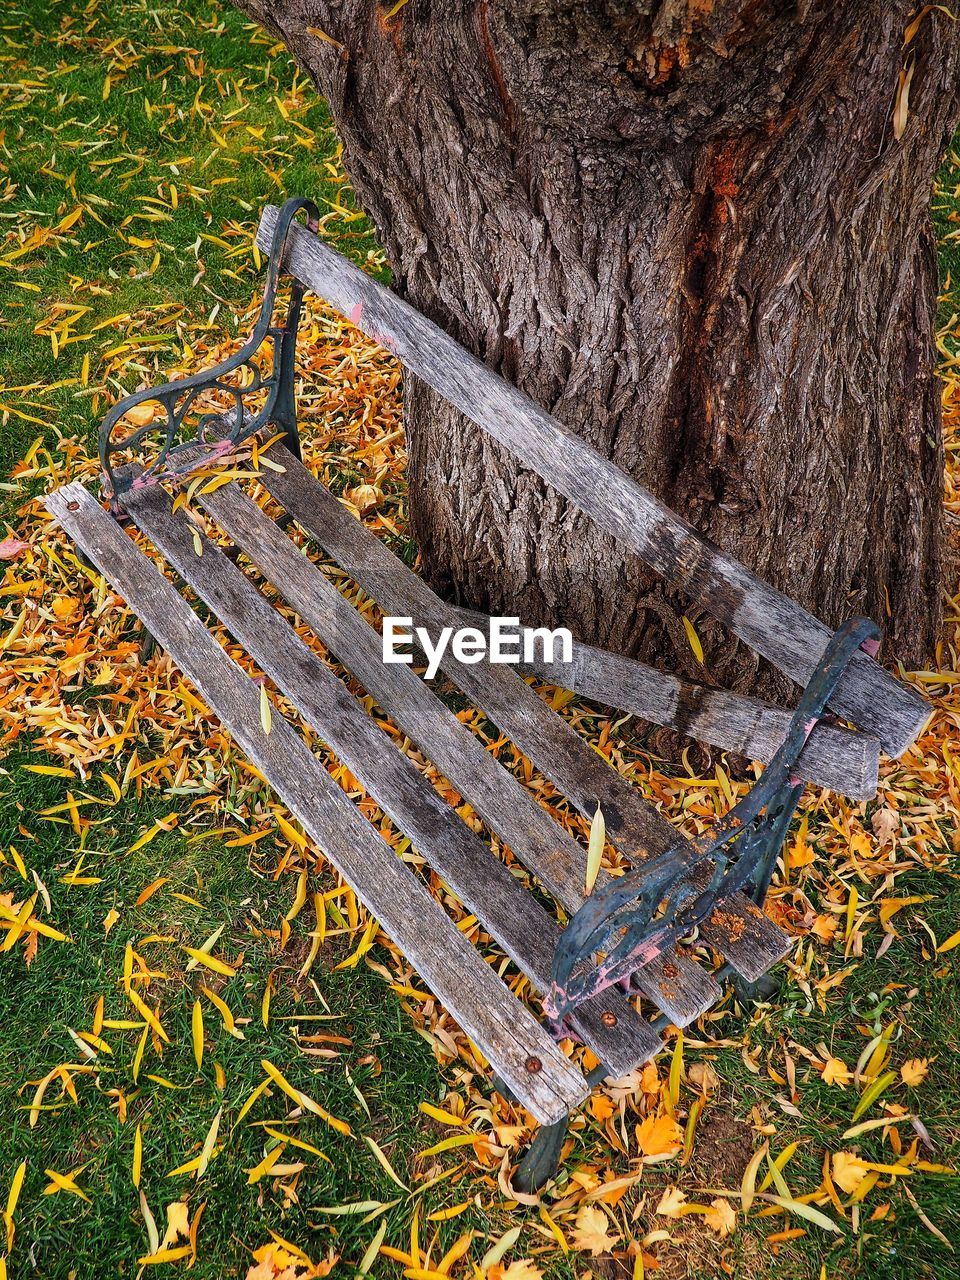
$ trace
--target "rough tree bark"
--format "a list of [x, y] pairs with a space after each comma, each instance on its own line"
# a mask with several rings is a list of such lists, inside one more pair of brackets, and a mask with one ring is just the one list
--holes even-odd
[[[831, 624], [858, 610], [886, 624], [888, 651], [913, 664], [929, 654], [940, 623], [942, 449], [932, 323], [937, 276], [928, 207], [937, 159], [960, 110], [960, 24], [900, 0], [616, 0], [408, 1], [391, 14], [374, 0], [238, 0], [244, 9], [281, 38], [330, 103], [355, 190], [376, 224], [398, 291], [723, 546]], [[672, 650], [672, 613], [644, 569], [513, 463], [421, 384], [407, 382], [412, 524], [432, 583], [465, 604], [538, 622], [566, 621], [580, 638], [628, 653]], [[748, 654], [713, 644], [711, 673], [740, 683], [751, 678]]]

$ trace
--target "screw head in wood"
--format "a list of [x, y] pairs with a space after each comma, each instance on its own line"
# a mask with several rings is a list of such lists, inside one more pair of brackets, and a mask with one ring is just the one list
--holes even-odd
[[67, 509], [71, 511], [75, 511], [79, 510], [80, 505], [78, 501], [72, 500], [67, 503]]
[[616, 1027], [618, 1022], [617, 1015], [611, 1011], [604, 1011], [601, 1015], [601, 1021], [603, 1025], [609, 1028]]
[[526, 1059], [525, 1067], [527, 1071], [532, 1074], [539, 1073], [542, 1069], [542, 1062], [537, 1056], [531, 1056]]

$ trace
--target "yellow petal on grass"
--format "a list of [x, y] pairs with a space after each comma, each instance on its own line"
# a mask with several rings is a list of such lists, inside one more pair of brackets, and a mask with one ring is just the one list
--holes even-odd
[[190, 1226], [188, 1235], [190, 1247], [190, 1261], [187, 1267], [192, 1267], [195, 1263], [197, 1251], [197, 1239], [200, 1220], [208, 1201], [203, 1201], [197, 1208]]
[[683, 1150], [679, 1164], [684, 1168], [689, 1162], [692, 1155], [697, 1126], [699, 1122], [699, 1117], [704, 1105], [704, 1098], [698, 1098], [691, 1105], [684, 1133]]
[[26, 929], [39, 895], [39, 891], [29, 898], [15, 916], [12, 924], [3, 943], [0, 947], [0, 952], [10, 951]]
[[600, 870], [602, 855], [606, 837], [604, 816], [601, 809], [598, 805], [590, 826], [585, 884], [585, 893], [588, 897], [594, 889]]
[[937, 947], [937, 953], [942, 954], [951, 950], [960, 945], [960, 930], [951, 935], [942, 943]]
[[6, 1250], [8, 1254], [12, 1248], [15, 1231], [13, 1219], [23, 1184], [27, 1165], [26, 1158], [20, 1164], [14, 1174], [8, 1194], [4, 1216], [6, 1231]]
[[383, 1243], [387, 1229], [388, 1221], [384, 1219], [365, 1252], [359, 1266], [359, 1275], [368, 1275], [379, 1255], [380, 1247]]
[[435, 1106], [427, 1102], [421, 1102], [419, 1105], [419, 1110], [440, 1123], [463, 1127], [466, 1123], [465, 1119], [441, 1108]]
[[876, 1129], [912, 1122], [919, 1118], [913, 1114], [908, 1114], [895, 1117], [888, 1115], [858, 1124], [847, 1129], [840, 1137], [845, 1140], [853, 1138]]
[[225, 962], [215, 957], [211, 956], [196, 948], [185, 946], [181, 948], [198, 964], [209, 969], [214, 972], [223, 976], [231, 977], [235, 976], [237, 969], [229, 965]]
[[138, 1265], [158, 1265], [177, 1261], [190, 1255], [191, 1249], [189, 1245], [170, 1248], [163, 1248], [151, 1254], [143, 1256], [138, 1259]]
[[371, 949], [379, 927], [377, 921], [371, 917], [368, 922], [360, 941], [354, 952], [343, 961], [334, 967], [334, 971], [355, 968], [361, 958]]
[[139, 1188], [141, 1179], [142, 1161], [142, 1137], [141, 1126], [138, 1124], [135, 1131], [133, 1145], [132, 1176], [132, 1181], [135, 1188]]
[[[169, 882], [169, 877], [159, 877], [149, 884], [138, 896], [135, 900], [134, 906], [138, 907], [142, 905], [165, 884]], [[134, 849], [138, 846], [133, 846]]]
[[326, 908], [323, 893], [318, 892], [313, 895], [316, 925], [311, 934], [311, 946], [306, 959], [299, 972], [301, 980], [306, 977], [315, 961], [326, 934]]
[[170, 1043], [169, 1037], [163, 1028], [157, 1016], [141, 998], [131, 985], [127, 992], [128, 998], [150, 1027], [164, 1043]]
[[307, 898], [307, 889], [308, 873], [305, 867], [299, 874], [294, 900], [292, 906], [284, 918], [288, 923], [294, 920], [306, 902]]
[[427, 1221], [437, 1222], [442, 1221], [446, 1221], [456, 1217], [472, 1207], [475, 1203], [472, 1199], [447, 1208], [441, 1209], [427, 1215]]
[[867, 1111], [888, 1087], [897, 1080], [897, 1073], [893, 1071], [888, 1071], [872, 1083], [864, 1092], [859, 1100], [851, 1118], [853, 1122], [857, 1121], [862, 1114]]
[[[218, 928], [213, 931], [204, 941], [197, 950], [205, 955], [209, 955], [214, 945], [224, 931], [225, 925], [221, 924]], [[195, 970], [198, 966], [198, 961], [192, 958], [185, 967], [187, 972]]]
[[144, 1193], [140, 1188], [139, 1195], [139, 1203], [147, 1234], [150, 1251], [155, 1253], [160, 1247], [160, 1238], [156, 1223]]
[[248, 1171], [248, 1185], [254, 1184], [270, 1173], [273, 1168], [278, 1162], [285, 1148], [285, 1143], [281, 1142], [272, 1148], [268, 1152], [258, 1164]]
[[261, 1002], [261, 1015], [264, 1028], [268, 1028], [269, 1022], [270, 1006], [273, 987], [273, 972], [268, 976]]
[[[781, 1171], [780, 1167], [776, 1162], [771, 1160], [768, 1152], [768, 1175], [772, 1180], [780, 1196], [787, 1200], [793, 1200], [793, 1195]], [[768, 1185], [765, 1178], [764, 1185]]]
[[684, 1038], [682, 1028], [678, 1033], [671, 1059], [671, 1065], [669, 1071], [667, 1092], [666, 1096], [669, 1100], [669, 1107], [672, 1112], [679, 1103], [680, 1085], [683, 1069], [683, 1054]]
[[378, 1162], [393, 1182], [405, 1191], [409, 1191], [408, 1187], [399, 1177], [395, 1171], [386, 1155], [373, 1138], [368, 1135], [364, 1135], [366, 1141]]
[[743, 1214], [747, 1213], [752, 1205], [756, 1191], [756, 1179], [759, 1168], [768, 1151], [768, 1144], [764, 1143], [753, 1155], [745, 1168], [741, 1183], [741, 1203]]
[[264, 1124], [263, 1127], [265, 1132], [278, 1140], [313, 1154], [326, 1161], [332, 1163], [324, 1153], [313, 1145], [292, 1135], [283, 1133], [268, 1124]]
[[191, 905], [201, 908], [203, 908], [204, 904], [194, 897], [184, 893], [175, 891], [171, 891], [171, 896], [176, 899], [186, 902]]
[[35, 1127], [41, 1110], [43, 1098], [47, 1087], [59, 1074], [59, 1067], [55, 1067], [37, 1085], [32, 1101], [29, 1114], [29, 1124], [31, 1128]]
[[233, 1037], [240, 1040], [245, 1039], [243, 1031], [236, 1027], [234, 1015], [224, 1000], [214, 992], [205, 986], [201, 986], [201, 991], [211, 1002], [221, 1015], [226, 1031]]
[[[438, 1274], [442, 1276], [448, 1276], [453, 1265], [468, 1252], [475, 1237], [479, 1234], [474, 1229], [469, 1229], [460, 1236], [442, 1257], [436, 1268]], [[508, 1275], [511, 1268], [503, 1275]]]
[[195, 1000], [192, 1011], [191, 1028], [194, 1055], [198, 1071], [202, 1066], [204, 1047], [204, 1034], [202, 1006], [199, 1000]]
[[[483, 1257], [480, 1264], [480, 1271], [485, 1274], [488, 1270], [498, 1264], [518, 1240], [523, 1229], [522, 1226], [515, 1226], [506, 1231], [492, 1246]], [[592, 1208], [592, 1206], [585, 1206], [580, 1211], [581, 1215], [586, 1208]]]
[[252, 1091], [241, 1108], [234, 1123], [234, 1128], [241, 1123], [256, 1102], [267, 1090], [270, 1084], [270, 1080], [265, 1080]]
[[794, 1199], [777, 1195], [769, 1195], [769, 1199], [788, 1212], [796, 1215], [820, 1227], [824, 1230], [833, 1233], [842, 1234], [842, 1230], [838, 1224], [824, 1213], [810, 1205]]
[[132, 853], [137, 851], [153, 840], [159, 834], [166, 829], [158, 823], [156, 823], [140, 836], [130, 847], [127, 852]]
[[345, 1135], [351, 1135], [352, 1131], [348, 1123], [333, 1116], [313, 1100], [292, 1085], [280, 1071], [268, 1059], [261, 1059], [261, 1067], [265, 1072], [292, 1100], [309, 1111], [323, 1119], [335, 1129]]
[[32, 916], [27, 922], [27, 930], [32, 933], [36, 933], [54, 940], [67, 942], [72, 940], [66, 935]]
[[149, 1026], [144, 1026], [142, 1033], [134, 1058], [132, 1065], [132, 1076], [135, 1083], [137, 1082], [149, 1034]]
[[544, 1205], [540, 1204], [539, 1215], [544, 1224], [549, 1228], [565, 1256], [570, 1253], [570, 1247], [563, 1232], [558, 1224], [551, 1216]]
[[77, 1196], [88, 1203], [92, 1203], [90, 1197], [76, 1185], [75, 1179], [85, 1166], [82, 1166], [65, 1175], [60, 1174], [48, 1167], [44, 1171], [51, 1181], [43, 1191], [43, 1195], [53, 1195], [62, 1190]]
[[286, 839], [300, 849], [306, 849], [308, 842], [306, 837], [300, 832], [286, 819], [281, 814], [277, 813], [273, 816], [281, 832]]
[[881, 1033], [870, 1042], [858, 1061], [855, 1073], [858, 1084], [862, 1081], [873, 1081], [880, 1075], [890, 1056], [890, 1043], [896, 1024], [891, 1022]]
[[205, 1173], [211, 1159], [218, 1134], [223, 1108], [221, 1107], [217, 1112], [208, 1130], [198, 1159], [197, 1174], [198, 1180]]
[[799, 1142], [793, 1141], [786, 1146], [775, 1159], [770, 1160], [768, 1154], [768, 1170], [759, 1187], [759, 1192], [764, 1192], [783, 1170], [799, 1148]]
[[472, 1144], [476, 1139], [477, 1135], [470, 1133], [451, 1136], [419, 1152], [417, 1157], [418, 1159], [434, 1155], [463, 1146]]

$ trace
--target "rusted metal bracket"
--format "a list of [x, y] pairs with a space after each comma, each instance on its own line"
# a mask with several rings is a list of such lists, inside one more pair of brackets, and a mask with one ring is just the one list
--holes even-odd
[[830, 641], [795, 710], [784, 742], [749, 793], [708, 834], [693, 842], [696, 857], [678, 847], [613, 880], [591, 895], [569, 922], [557, 946], [552, 973], [552, 987], [543, 1005], [558, 1034], [565, 1034], [565, 1021], [581, 1003], [616, 983], [628, 984], [633, 973], [687, 935], [730, 895], [742, 889], [758, 906], [762, 904], [803, 788], [797, 769], [799, 758], [839, 679], [858, 650], [873, 651], [880, 634], [871, 621], [856, 617], [842, 626]]
[[[293, 198], [284, 204], [278, 216], [269, 253], [265, 288], [260, 313], [250, 338], [236, 354], [212, 368], [183, 379], [139, 391], [119, 401], [105, 417], [98, 435], [104, 494], [117, 505], [126, 489], [143, 487], [172, 476], [180, 477], [219, 459], [266, 425], [282, 431], [285, 445], [299, 457], [294, 380], [295, 349], [304, 285], [293, 276], [285, 319], [275, 323], [274, 312], [288, 236], [297, 212], [306, 211], [308, 231], [316, 232], [319, 224], [319, 208], [309, 199]], [[124, 433], [123, 420], [142, 404], [159, 404], [162, 413]], [[117, 464], [120, 457], [124, 463], [137, 460], [138, 450], [153, 440], [159, 442], [153, 459], [140, 470]], [[198, 398], [209, 392], [220, 392], [232, 404], [210, 411], [197, 406]], [[260, 364], [267, 353], [271, 369], [266, 374]], [[257, 408], [249, 409], [250, 400], [262, 401]]]

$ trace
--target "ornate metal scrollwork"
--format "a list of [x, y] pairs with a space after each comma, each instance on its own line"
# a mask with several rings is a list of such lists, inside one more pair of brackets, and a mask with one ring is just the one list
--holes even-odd
[[676, 848], [603, 886], [586, 900], [563, 931], [554, 957], [551, 989], [544, 1003], [545, 1012], [559, 1029], [580, 1003], [615, 983], [628, 981], [634, 972], [685, 936], [731, 894], [742, 889], [760, 906], [764, 899], [804, 784], [796, 775], [797, 762], [836, 685], [854, 654], [862, 647], [872, 652], [880, 633], [871, 621], [855, 617], [834, 633], [795, 710], [785, 740], [748, 794], [707, 834], [693, 842], [694, 858]]
[[[283, 323], [274, 323], [274, 310], [288, 234], [296, 213], [306, 210], [308, 230], [317, 232], [320, 214], [314, 202], [297, 197], [286, 201], [279, 213], [271, 244], [262, 308], [250, 338], [235, 355], [212, 368], [186, 378], [136, 392], [118, 402], [105, 417], [98, 436], [105, 494], [119, 501], [127, 488], [153, 483], [165, 476], [182, 476], [223, 455], [268, 424], [283, 431], [287, 447], [299, 456], [294, 385], [295, 346], [304, 288], [294, 277]], [[156, 456], [140, 471], [116, 465], [120, 455], [129, 460], [151, 436], [160, 440]], [[158, 423], [155, 416], [123, 435], [117, 429], [130, 412], [148, 403], [158, 404], [163, 414]], [[227, 407], [205, 412], [197, 406], [198, 398], [208, 392], [218, 392], [229, 402]], [[271, 369], [265, 374], [256, 357], [269, 342]], [[193, 435], [187, 436], [185, 427], [191, 414], [198, 415]], [[260, 404], [252, 412], [244, 407], [251, 399]], [[230, 380], [239, 371], [242, 381]]]

